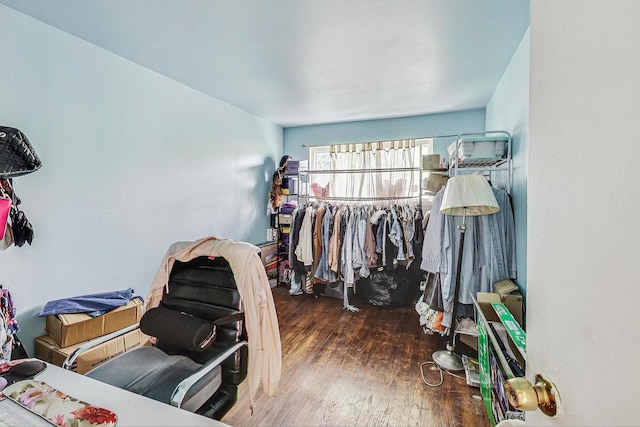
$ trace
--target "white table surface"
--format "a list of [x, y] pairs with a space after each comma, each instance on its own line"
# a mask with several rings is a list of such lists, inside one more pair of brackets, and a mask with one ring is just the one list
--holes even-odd
[[91, 404], [113, 411], [118, 417], [117, 426], [219, 426], [229, 426], [222, 422], [192, 413], [133, 393], [61, 368], [57, 366], [47, 363], [47, 368], [33, 379], [42, 381], [59, 390], [71, 396]]

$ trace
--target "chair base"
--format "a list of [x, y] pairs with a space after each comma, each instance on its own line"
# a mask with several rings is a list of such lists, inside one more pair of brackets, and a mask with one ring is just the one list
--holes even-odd
[[226, 385], [224, 383], [219, 390], [214, 395], [211, 399], [196, 412], [200, 415], [220, 421], [235, 404], [237, 402], [238, 392], [238, 386], [231, 384]]

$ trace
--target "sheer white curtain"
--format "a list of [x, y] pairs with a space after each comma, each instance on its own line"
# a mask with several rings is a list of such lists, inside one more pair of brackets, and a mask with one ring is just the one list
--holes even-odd
[[335, 172], [330, 175], [329, 182], [328, 195], [332, 197], [358, 198], [363, 200], [377, 198], [399, 198], [414, 197], [419, 194], [419, 171], [411, 170], [419, 167], [420, 146], [416, 147], [416, 140], [397, 140], [382, 142], [330, 146], [331, 170]]

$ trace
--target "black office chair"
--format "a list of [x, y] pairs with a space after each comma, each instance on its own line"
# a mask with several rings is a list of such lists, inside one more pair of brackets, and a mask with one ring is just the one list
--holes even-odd
[[248, 353], [243, 317], [243, 307], [233, 274], [227, 261], [221, 257], [199, 257], [187, 262], [176, 261], [170, 273], [168, 291], [164, 294], [159, 307], [150, 309], [141, 317], [140, 328], [146, 334], [157, 338], [155, 345], [141, 347], [127, 352], [87, 373], [87, 376], [177, 407], [215, 419], [220, 420], [237, 401], [238, 385], [246, 378]]

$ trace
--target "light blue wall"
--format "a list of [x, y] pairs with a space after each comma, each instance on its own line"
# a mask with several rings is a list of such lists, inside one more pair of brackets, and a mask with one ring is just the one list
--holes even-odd
[[[308, 155], [308, 149], [302, 147], [337, 144], [380, 141], [399, 139], [406, 139], [482, 131], [485, 125], [485, 109], [475, 109], [465, 111], [387, 119], [349, 122], [285, 128], [284, 133], [284, 152], [290, 155], [295, 159], [306, 159]], [[437, 153], [446, 154], [447, 140], [436, 141], [434, 149]]]
[[520, 44], [486, 108], [486, 127], [489, 131], [498, 129], [509, 131], [513, 138], [512, 150], [513, 162], [513, 180], [511, 193], [516, 225], [517, 277], [516, 281], [524, 296], [526, 289], [527, 265], [526, 259], [527, 241], [527, 182], [528, 160], [529, 110], [529, 77], [530, 55], [530, 38], [528, 30]]
[[30, 351], [34, 337], [44, 333], [44, 322], [35, 316], [48, 300], [130, 287], [145, 297], [167, 248], [172, 242], [214, 235], [257, 243], [265, 241], [268, 222], [266, 211], [271, 174], [282, 153], [282, 128], [200, 93], [6, 7], [0, 5], [0, 57], [4, 58], [0, 71], [0, 124], [20, 128], [29, 138], [44, 163], [41, 171], [15, 179], [14, 185], [36, 233], [32, 246], [12, 247], [0, 254], [0, 283], [9, 288], [17, 306], [21, 340]]

